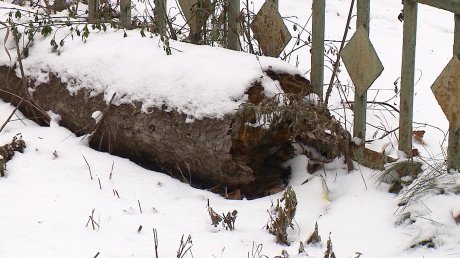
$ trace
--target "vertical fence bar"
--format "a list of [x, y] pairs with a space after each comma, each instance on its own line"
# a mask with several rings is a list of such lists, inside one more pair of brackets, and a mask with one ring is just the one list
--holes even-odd
[[321, 100], [323, 100], [323, 92], [324, 70], [324, 45], [325, 23], [325, 0], [313, 0], [312, 7], [313, 10], [312, 15], [312, 37], [311, 60], [311, 81], [313, 88], [314, 93], [318, 95]]
[[166, 0], [154, 0], [155, 7], [154, 10], [154, 17], [156, 24], [155, 23], [157, 32], [161, 35], [165, 35], [166, 33], [166, 16], [167, 18], [166, 12], [167, 8], [167, 4]]
[[229, 0], [228, 22], [228, 48], [234, 50], [238, 50], [240, 49], [239, 38], [239, 20], [238, 20], [240, 12], [240, 0]]
[[99, 11], [100, 1], [98, 0], [88, 0], [88, 21], [91, 23], [93, 23], [97, 21], [99, 17]]
[[123, 27], [127, 29], [129, 29], [132, 27], [131, 24], [131, 0], [120, 0], [120, 21]]
[[412, 133], [413, 111], [414, 80], [415, 62], [416, 39], [417, 25], [417, 15], [418, 3], [414, 0], [405, 0], [404, 2], [403, 49], [401, 76], [400, 110], [399, 127], [399, 145], [398, 149], [407, 153], [412, 149]]
[[[460, 169], [460, 128], [454, 128], [451, 124], [449, 127], [448, 150], [448, 171], [451, 169]], [[460, 14], [455, 14], [455, 23], [454, 38], [453, 55], [459, 57], [460, 55]]]
[[[366, 132], [366, 118], [367, 96], [367, 91], [360, 96], [356, 90], [354, 101], [354, 117], [353, 136], [365, 140]], [[364, 27], [369, 36], [370, 11], [370, 0], [357, 0], [357, 19], [356, 28]]]

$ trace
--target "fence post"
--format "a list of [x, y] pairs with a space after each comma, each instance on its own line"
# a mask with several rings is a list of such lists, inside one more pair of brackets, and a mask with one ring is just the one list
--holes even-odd
[[311, 83], [313, 87], [313, 91], [318, 95], [321, 100], [323, 100], [323, 92], [324, 70], [324, 45], [325, 23], [325, 0], [313, 0], [312, 7], [313, 10], [312, 15], [312, 37], [311, 60]]
[[167, 14], [166, 16], [167, 5], [166, 0], [154, 0], [155, 7], [154, 10], [154, 17], [156, 24], [155, 24], [157, 31], [155, 31], [161, 35], [165, 35], [166, 29], [166, 20]]
[[414, 79], [415, 65], [416, 36], [417, 28], [417, 15], [418, 3], [414, 0], [405, 0], [404, 3], [403, 46], [403, 50], [401, 74], [400, 112], [399, 127], [399, 144], [398, 149], [407, 153], [412, 150], [412, 134], [413, 112]]
[[88, 19], [89, 23], [95, 23], [99, 18], [99, 14], [100, 0], [88, 0]]
[[[367, 96], [367, 90], [362, 95], [358, 94], [358, 91], [355, 91], [354, 104], [354, 117], [353, 136], [365, 140], [366, 132], [366, 118]], [[363, 27], [369, 36], [370, 11], [370, 0], [357, 0], [357, 17], [356, 28]]]
[[229, 0], [228, 22], [228, 43], [227, 47], [230, 49], [235, 50], [239, 50], [239, 27], [240, 1], [241, 0]]
[[123, 27], [127, 29], [130, 29], [131, 27], [131, 0], [121, 0], [120, 3], [120, 21]]
[[[460, 169], [460, 129], [453, 126], [450, 121], [449, 131], [448, 146], [448, 171], [451, 169]], [[460, 14], [455, 14], [455, 23], [454, 38], [453, 55], [459, 57], [460, 55]]]

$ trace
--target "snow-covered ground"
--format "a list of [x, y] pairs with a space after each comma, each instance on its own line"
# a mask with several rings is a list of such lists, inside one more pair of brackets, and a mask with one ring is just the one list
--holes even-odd
[[[17, 153], [7, 165], [6, 178], [0, 178], [0, 257], [96, 257], [137, 257], [155, 257], [155, 243], [153, 228], [157, 229], [159, 257], [176, 257], [182, 235], [191, 235], [193, 242], [191, 252], [184, 257], [260, 257], [281, 255], [283, 248], [293, 257], [306, 257], [297, 251], [300, 243], [306, 241], [318, 223], [323, 245], [305, 247], [309, 257], [323, 257], [329, 232], [336, 257], [369, 257], [373, 258], [404, 257], [460, 257], [460, 228], [452, 216], [460, 214], [460, 195], [453, 190], [441, 195], [430, 193], [403, 211], [398, 205], [401, 197], [388, 193], [389, 185], [377, 182], [380, 172], [357, 165], [355, 171], [348, 174], [340, 158], [326, 165], [325, 170], [312, 176], [306, 172], [307, 157], [299, 155], [290, 162], [293, 173], [290, 184], [297, 193], [298, 205], [294, 230], [289, 231], [290, 246], [276, 245], [275, 238], [264, 229], [270, 215], [266, 212], [282, 193], [254, 200], [228, 200], [207, 191], [195, 189], [166, 175], [143, 169], [128, 160], [91, 150], [82, 137], [77, 137], [54, 121], [49, 128], [40, 127], [32, 122], [14, 117], [0, 134], [0, 145], [8, 143], [14, 135], [21, 134], [27, 145], [24, 154]], [[299, 53], [299, 69], [269, 58], [257, 59], [246, 54], [202, 46], [195, 47], [182, 43], [170, 42], [174, 49], [172, 56], [166, 56], [158, 39], [141, 38], [137, 31], [129, 32], [127, 39], [119, 32], [92, 33], [88, 39], [85, 54], [75, 47], [84, 45], [79, 37], [65, 43], [60, 56], [50, 52], [49, 39], [37, 39], [32, 48], [30, 57], [24, 60], [26, 72], [40, 80], [46, 80], [46, 74], [38, 75], [50, 69], [62, 75], [78, 75], [84, 81], [75, 88], [92, 81], [96, 91], [111, 96], [113, 91], [126, 90], [126, 84], [137, 83], [137, 91], [132, 96], [119, 94], [131, 100], [164, 101], [188, 114], [213, 115], [217, 117], [232, 110], [242, 99], [244, 88], [230, 89], [261, 76], [261, 67], [271, 67], [309, 74], [309, 48]], [[453, 14], [420, 5], [419, 15], [415, 107], [414, 121], [447, 130], [448, 124], [429, 88], [452, 56], [453, 30]], [[400, 73], [402, 38], [402, 23], [396, 19], [402, 7], [399, 1], [372, 1], [371, 39], [386, 69], [372, 87], [369, 98], [384, 102], [394, 95], [394, 84]], [[343, 32], [350, 1], [327, 0], [327, 39], [339, 40]], [[310, 14], [311, 0], [279, 1], [282, 16], [297, 16], [300, 24], [304, 23]], [[424, 155], [438, 155], [442, 150], [443, 133], [433, 127], [425, 126], [424, 146], [416, 144]], [[213, 227], [207, 210], [207, 203], [220, 214], [238, 210], [234, 231]], [[397, 114], [370, 109], [368, 115], [370, 124], [382, 125], [390, 130], [397, 127]], [[146, 83], [149, 79], [181, 86], [174, 99], [168, 99], [167, 92], [160, 92], [156, 97]], [[376, 149], [397, 144], [393, 135], [368, 146]], [[15, 108], [0, 101], [0, 125]], [[410, 248], [413, 244], [432, 238], [436, 248]], [[445, 183], [459, 186], [460, 178], [456, 173], [443, 177]], [[332, 107], [341, 107], [338, 91], [334, 89]], [[116, 65], [122, 60], [129, 64], [130, 70], [126, 71]], [[0, 58], [2, 64], [10, 63], [8, 57], [1, 51]], [[195, 104], [204, 99], [217, 100], [201, 106]], [[265, 86], [276, 92], [273, 81], [267, 80]], [[340, 75], [344, 83], [350, 82], [344, 69]], [[87, 223], [94, 209], [95, 226]], [[259, 9], [263, 1], [254, 1], [255, 10]], [[401, 219], [406, 212], [411, 212], [410, 219]], [[168, 72], [176, 76], [155, 77]], [[184, 87], [189, 83], [195, 86], [192, 91]], [[375, 129], [368, 127], [370, 140]], [[398, 103], [399, 99], [394, 97], [389, 104]], [[86, 160], [91, 170], [93, 181]]]

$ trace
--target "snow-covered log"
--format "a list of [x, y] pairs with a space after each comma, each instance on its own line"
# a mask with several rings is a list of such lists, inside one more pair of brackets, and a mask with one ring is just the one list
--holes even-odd
[[[255, 56], [250, 54], [206, 46], [197, 46], [175, 41], [169, 42], [170, 52], [165, 52], [162, 46], [158, 46], [159, 38], [141, 38], [136, 30], [126, 31], [109, 30], [104, 33], [94, 33], [84, 42], [79, 38], [68, 38], [59, 50], [51, 50], [48, 38], [36, 37], [28, 52], [28, 56], [19, 61], [12, 50], [11, 60], [5, 55], [0, 55], [0, 98], [17, 105], [24, 98], [19, 108], [22, 112], [42, 125], [47, 125], [49, 118], [45, 111], [52, 111], [61, 117], [60, 123], [78, 135], [91, 134], [89, 144], [96, 149], [129, 158], [143, 166], [167, 173], [199, 187], [210, 188], [229, 193], [234, 191], [248, 197], [254, 197], [281, 190], [290, 170], [282, 164], [293, 156], [293, 139], [312, 145], [328, 158], [336, 157], [340, 151], [347, 134], [326, 110], [316, 103], [309, 81], [302, 76], [300, 70], [279, 59]], [[55, 39], [68, 37], [66, 30], [56, 30]], [[8, 64], [17, 66], [9, 70]]]
[[[213, 187], [218, 186], [230, 191], [238, 189], [243, 194], [251, 197], [265, 194], [273, 190], [280, 190], [284, 179], [289, 173], [289, 169], [281, 164], [292, 157], [293, 151], [291, 144], [292, 136], [284, 127], [258, 127], [248, 123], [237, 123], [237, 112], [218, 118], [205, 117], [191, 121], [188, 116], [164, 106], [160, 108], [153, 107], [143, 110], [141, 103], [113, 105], [104, 100], [102, 95], [92, 95], [90, 90], [83, 88], [71, 95], [64, 83], [54, 75], [50, 74], [49, 82], [41, 84], [34, 88], [32, 96], [35, 104], [46, 110], [50, 110], [60, 115], [60, 123], [78, 135], [91, 134], [90, 147], [128, 158], [143, 166], [162, 171], [201, 187]], [[14, 76], [8, 68], [0, 67], [0, 98], [17, 105], [21, 96], [26, 97], [22, 94], [20, 78]], [[311, 92], [309, 81], [298, 75], [268, 71], [268, 75], [279, 81], [280, 87], [288, 92], [305, 93]], [[261, 84], [257, 81], [246, 91], [248, 103], [259, 104], [265, 98]], [[27, 116], [34, 118], [36, 113], [31, 105], [23, 104], [19, 107]]]

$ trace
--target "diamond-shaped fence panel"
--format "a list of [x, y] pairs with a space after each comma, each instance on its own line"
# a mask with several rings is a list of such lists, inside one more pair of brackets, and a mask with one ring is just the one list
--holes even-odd
[[460, 61], [458, 57], [454, 56], [441, 73], [431, 87], [432, 92], [433, 92], [438, 103], [440, 105], [448, 120], [451, 128], [458, 129], [460, 128]]
[[254, 36], [263, 52], [263, 54], [267, 56], [278, 57], [284, 49], [291, 39], [291, 35], [286, 26], [273, 1], [266, 1], [256, 16], [254, 20], [251, 24], [251, 28], [254, 33]]
[[348, 72], [356, 88], [357, 92], [361, 97], [380, 75], [384, 68], [372, 44], [364, 27], [359, 27], [348, 43], [341, 52], [341, 56]]

